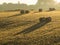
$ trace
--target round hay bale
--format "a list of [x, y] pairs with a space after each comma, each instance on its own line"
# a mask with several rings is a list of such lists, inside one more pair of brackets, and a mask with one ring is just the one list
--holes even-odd
[[20, 13], [23, 14], [26, 12], [23, 10], [21, 10]]
[[47, 17], [46, 20], [48, 22], [52, 21], [51, 20], [51, 17]]
[[44, 22], [46, 20], [45, 17], [41, 17], [43, 18], [39, 18], [40, 23], [41, 22]]
[[50, 22], [51, 21], [51, 17], [46, 17], [48, 18], [42, 17], [40, 18], [39, 19], [40, 22], [45, 22], [43, 21], [47, 22]]
[[57, 9], [54, 8], [49, 8], [49, 11], [53, 11]]
[[27, 10], [25, 10], [25, 13], [29, 13], [29, 11]]
[[42, 12], [42, 9], [39, 9], [39, 12]]

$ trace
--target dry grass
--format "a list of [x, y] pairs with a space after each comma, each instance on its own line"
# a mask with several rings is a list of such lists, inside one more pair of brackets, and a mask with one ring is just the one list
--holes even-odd
[[3, 11], [5, 12], [0, 12], [0, 17], [6, 17], [18, 14], [19, 13], [21, 12], [17, 11], [7, 11], [9, 12], [5, 11], [7, 12]]
[[[0, 45], [60, 45], [60, 11], [54, 11], [52, 12], [44, 12], [32, 13], [21, 15], [16, 16], [14, 17], [15, 16], [8, 18], [3, 18], [5, 19], [1, 18], [0, 20], [0, 24], [3, 25], [1, 23], [5, 23], [3, 24], [7, 23], [10, 25], [7, 26], [6, 24], [4, 28], [2, 25], [3, 28], [0, 28]], [[41, 17], [51, 17], [52, 19], [53, 20], [49, 23], [40, 28], [39, 28], [34, 31], [27, 34], [23, 34], [13, 35], [15, 34], [22, 31], [23, 30], [27, 28], [31, 27], [31, 26], [36, 24], [39, 23], [39, 18]], [[4, 12], [0, 13], [0, 15], [3, 15], [1, 16], [0, 17], [5, 17], [11, 16], [15, 14], [19, 14], [19, 12]], [[11, 21], [12, 24], [10, 24]], [[8, 15], [9, 16], [7, 16], [7, 15]]]

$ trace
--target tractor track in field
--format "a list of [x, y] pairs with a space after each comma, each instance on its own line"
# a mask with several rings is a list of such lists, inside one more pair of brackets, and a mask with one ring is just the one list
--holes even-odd
[[11, 21], [3, 21], [1, 22], [0, 23], [0, 29], [7, 28], [14, 28], [19, 26], [23, 26], [34, 22], [28, 21], [15, 21], [17, 22]]

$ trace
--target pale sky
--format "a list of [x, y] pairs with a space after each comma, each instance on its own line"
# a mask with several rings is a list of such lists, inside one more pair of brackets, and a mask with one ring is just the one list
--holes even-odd
[[3, 2], [10, 3], [18, 3], [18, 1], [20, 1], [20, 3], [23, 3], [28, 5], [32, 5], [36, 4], [38, 0], [4, 0], [0, 0], [0, 4], [5, 3]]
[[60, 0], [53, 0], [57, 3], [60, 3]]

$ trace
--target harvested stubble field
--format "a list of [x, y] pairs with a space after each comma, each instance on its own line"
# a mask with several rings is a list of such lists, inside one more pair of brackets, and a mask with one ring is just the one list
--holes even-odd
[[[9, 12], [11, 13], [7, 12], [3, 12], [1, 13], [0, 11], [0, 18], [1, 16], [0, 21], [0, 45], [60, 45], [60, 11], [44, 12], [40, 12], [34, 13], [25, 14], [21, 15], [21, 13], [19, 16], [19, 11], [17, 12]], [[34, 30], [35, 31], [28, 32], [30, 33], [25, 34], [21, 33], [23, 34], [17, 34], [18, 33], [34, 25], [38, 23], [40, 23], [39, 18], [41, 18], [42, 17], [51, 17], [52, 19], [52, 21], [39, 28]], [[15, 35], [16, 33], [17, 35]], [[17, 16], [16, 17], [16, 15], [17, 15]]]

